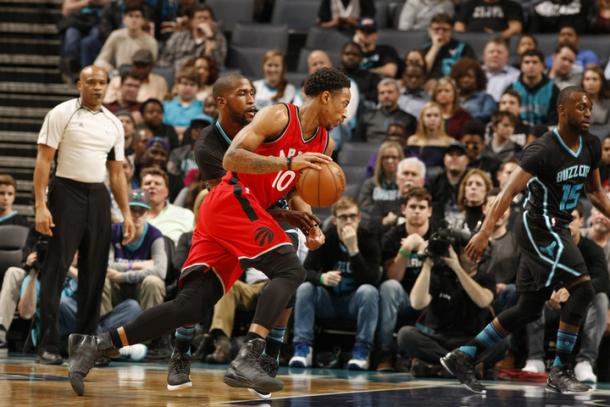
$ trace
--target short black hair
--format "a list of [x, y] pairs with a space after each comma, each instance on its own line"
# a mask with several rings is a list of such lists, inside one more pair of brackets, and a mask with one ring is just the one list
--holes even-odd
[[147, 105], [150, 104], [156, 104], [160, 107], [162, 112], [164, 112], [164, 108], [163, 104], [159, 99], [153, 98], [149, 98], [140, 105], [139, 110], [141, 114], [144, 114], [144, 111]]
[[584, 89], [578, 86], [568, 86], [560, 91], [558, 98], [558, 103], [557, 101], [558, 106], [566, 104], [570, 97], [575, 93], [585, 93]]
[[305, 95], [312, 97], [318, 96], [320, 94], [325, 91], [334, 92], [346, 88], [350, 88], [350, 79], [343, 73], [335, 68], [322, 68], [309, 76], [305, 81], [304, 90]]
[[538, 58], [543, 65], [544, 63], [545, 58], [543, 52], [538, 49], [529, 49], [522, 54], [521, 59], [521, 64], [525, 58], [529, 56], [529, 57], [533, 56]]
[[346, 42], [342, 47], [341, 50], [342, 54], [349, 46], [352, 46], [358, 49], [360, 54], [362, 55], [363, 53], [361, 46], [357, 43], [353, 41], [348, 41], [350, 42]]
[[146, 18], [147, 16], [143, 4], [137, 3], [127, 3], [123, 12], [123, 15], [127, 15], [129, 13], [135, 11], [140, 11], [143, 17]]
[[213, 95], [214, 99], [224, 96], [228, 92], [234, 89], [236, 85], [236, 83], [247, 78], [239, 73], [235, 73], [230, 73], [220, 76], [216, 81], [213, 86]]
[[474, 119], [465, 123], [462, 128], [462, 133], [465, 137], [465, 135], [476, 135], [480, 136], [484, 141], [485, 137], [485, 124], [478, 120]]
[[136, 74], [136, 72], [130, 69], [120, 74], [121, 82], [122, 85], [127, 78], [131, 78], [136, 80], [141, 83], [142, 81], [142, 77]]

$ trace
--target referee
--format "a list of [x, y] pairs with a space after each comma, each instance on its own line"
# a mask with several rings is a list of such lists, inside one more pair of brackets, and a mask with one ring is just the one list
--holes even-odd
[[[117, 201], [124, 218], [124, 242], [133, 240], [135, 230], [128, 206], [126, 181], [122, 168], [124, 157], [124, 132], [120, 121], [102, 105], [108, 83], [106, 71], [94, 66], [87, 66], [81, 72], [77, 86], [80, 92], [80, 98], [71, 99], [53, 108], [46, 116], [38, 138], [38, 149], [34, 175], [35, 197], [35, 222], [37, 231], [50, 237], [47, 255], [41, 272], [41, 336], [38, 348], [38, 362], [46, 364], [61, 364], [57, 319], [62, 287], [71, 261], [78, 249], [79, 289], [77, 295], [77, 333], [94, 334], [98, 323], [101, 298], [107, 267], [111, 235], [110, 198], [104, 183], [107, 168], [112, 192]], [[50, 167], [57, 151], [57, 164], [55, 176], [49, 184]]]

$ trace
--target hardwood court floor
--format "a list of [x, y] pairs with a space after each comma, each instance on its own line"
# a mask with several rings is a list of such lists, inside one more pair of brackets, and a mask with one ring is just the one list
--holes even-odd
[[195, 363], [191, 375], [194, 387], [181, 391], [171, 392], [166, 389], [166, 366], [162, 364], [133, 364], [114, 362], [110, 367], [93, 369], [88, 377], [85, 396], [79, 397], [74, 394], [67, 380], [67, 366], [54, 367], [35, 364], [32, 358], [11, 357], [6, 359], [0, 359], [0, 406], [93, 406], [110, 407], [163, 406], [167, 407], [241, 405], [277, 407], [357, 406], [361, 407], [386, 406], [529, 406], [610, 406], [610, 386], [600, 386], [592, 393], [582, 396], [567, 396], [544, 392], [544, 385], [540, 384], [505, 382], [490, 383], [488, 394], [484, 397], [471, 394], [452, 381], [442, 380], [412, 380], [409, 374], [378, 374], [374, 372], [350, 372], [339, 370], [322, 370], [280, 369], [280, 375], [285, 384], [284, 390], [275, 394], [271, 400], [264, 401], [252, 396], [246, 389], [233, 389], [222, 382], [224, 368]]

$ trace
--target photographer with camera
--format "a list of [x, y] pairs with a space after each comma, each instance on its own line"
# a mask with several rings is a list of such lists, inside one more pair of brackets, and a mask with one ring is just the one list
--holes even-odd
[[[423, 261], [423, 265], [410, 293], [410, 301], [412, 309], [424, 311], [416, 326], [406, 326], [400, 329], [397, 339], [399, 352], [408, 357], [414, 357], [429, 365], [422, 372], [427, 375], [440, 375], [442, 371], [439, 361], [448, 351], [466, 342], [493, 318], [489, 307], [494, 298], [495, 284], [493, 277], [486, 273], [479, 273], [475, 264], [467, 259], [463, 250], [470, 237], [468, 233], [461, 229], [441, 228], [430, 236], [430, 240], [419, 247], [418, 255]], [[490, 362], [497, 360], [494, 352], [485, 359]], [[498, 346], [498, 352], [504, 352], [504, 346]], [[416, 375], [420, 370], [413, 367]]]
[[405, 195], [402, 206], [402, 214], [405, 220], [404, 224], [395, 226], [385, 234], [382, 240], [382, 260], [387, 280], [382, 283], [379, 289], [380, 294], [379, 329], [377, 335], [380, 353], [380, 359], [377, 367], [377, 371], [392, 371], [394, 362], [393, 335], [399, 317], [410, 317], [414, 320], [418, 313], [410, 306], [409, 294], [420, 271], [422, 264], [417, 254], [419, 250], [429, 238], [431, 228], [429, 222], [432, 212], [432, 199], [430, 193], [423, 187], [412, 187]]

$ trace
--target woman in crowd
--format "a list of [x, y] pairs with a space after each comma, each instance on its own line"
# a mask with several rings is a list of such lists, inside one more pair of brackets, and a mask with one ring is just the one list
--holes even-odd
[[585, 91], [593, 103], [591, 121], [591, 125], [589, 129], [590, 133], [597, 136], [602, 139], [610, 134], [610, 88], [601, 68], [595, 65], [590, 65], [584, 71], [581, 82], [581, 86]]
[[441, 171], [443, 163], [443, 157], [447, 148], [455, 139], [448, 135], [445, 130], [444, 121], [442, 114], [442, 109], [440, 105], [434, 102], [427, 102], [422, 109], [418, 121], [416, 133], [410, 136], [407, 140], [406, 155], [416, 157], [425, 163], [427, 168], [427, 172], [431, 178]]
[[398, 164], [404, 157], [402, 146], [396, 142], [392, 141], [387, 141], [382, 143], [379, 148], [373, 176], [367, 179], [362, 186], [358, 199], [358, 205], [362, 214], [362, 220], [363, 224], [370, 232], [379, 232], [383, 226], [393, 224], [400, 213], [401, 197], [396, 182], [396, 175]]
[[460, 107], [457, 87], [455, 83], [451, 78], [443, 77], [438, 80], [432, 92], [432, 100], [440, 106], [445, 126], [445, 130], [448, 135], [458, 140], [462, 138], [462, 126], [473, 118], [467, 111]]
[[460, 215], [458, 220], [458, 224], [454, 226], [469, 230], [470, 232], [474, 232], [484, 217], [483, 208], [487, 196], [493, 187], [491, 179], [486, 172], [477, 168], [469, 170], [465, 175], [460, 183], [458, 193], [458, 199], [457, 203], [460, 210]]
[[212, 91], [213, 85], [218, 78], [219, 74], [219, 68], [215, 60], [208, 56], [203, 55], [197, 58], [191, 59], [185, 63], [184, 67], [195, 67], [200, 76], [200, 87], [198, 92], [196, 98], [204, 102], [208, 96], [212, 95]]
[[263, 78], [252, 82], [256, 90], [255, 104], [258, 109], [277, 103], [289, 103], [293, 101], [296, 93], [295, 87], [287, 81], [285, 77], [286, 67], [284, 54], [278, 50], [272, 49], [265, 53], [263, 59]]
[[459, 90], [459, 96], [460, 106], [464, 109], [474, 118], [486, 123], [490, 120], [492, 113], [496, 111], [497, 105], [492, 96], [486, 92], [487, 82], [486, 75], [478, 61], [474, 59], [463, 57], [452, 66], [450, 76], [455, 82]]

